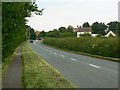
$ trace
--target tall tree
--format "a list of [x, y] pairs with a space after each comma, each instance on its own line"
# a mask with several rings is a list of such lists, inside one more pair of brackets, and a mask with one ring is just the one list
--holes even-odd
[[108, 26], [108, 30], [110, 30], [114, 32], [115, 34], [117, 32], [116, 29], [118, 22], [116, 21], [112, 21], [114, 22], [111, 22], [107, 24]]
[[35, 12], [37, 15], [41, 15], [43, 13], [40, 13], [44, 10], [42, 9], [43, 10], [38, 10], [38, 8], [36, 4], [31, 2], [3, 2], [2, 5], [2, 59], [4, 62], [4, 59], [10, 55], [18, 46], [21, 43], [25, 40], [27, 39], [27, 35], [28, 27], [26, 25], [26, 21], [27, 23], [26, 17], [30, 17], [31, 16], [31, 12]]
[[69, 25], [67, 28], [67, 32], [69, 32], [73, 33], [73, 27]]
[[64, 27], [60, 27], [58, 30], [62, 33], [66, 32], [66, 28]]
[[89, 23], [87, 22], [86, 22], [81, 26], [86, 27], [90, 27]]
[[34, 29], [32, 28], [30, 28], [30, 39], [35, 40], [36, 40], [36, 34]]
[[92, 24], [92, 33], [97, 34], [99, 33], [99, 24], [100, 23], [96, 22]]
[[42, 38], [40, 37], [44, 38], [46, 36], [46, 32], [44, 30], [41, 32], [40, 33], [38, 36], [38, 38]]
[[100, 34], [105, 35], [106, 34], [105, 30], [107, 29], [107, 25], [104, 24], [106, 23], [99, 23], [99, 32]]

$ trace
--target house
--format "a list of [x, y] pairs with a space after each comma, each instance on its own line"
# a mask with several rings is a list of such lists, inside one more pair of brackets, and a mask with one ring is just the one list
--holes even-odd
[[99, 34], [91, 34], [91, 36], [95, 37]]
[[35, 34], [36, 32], [36, 36], [38, 36], [40, 33], [41, 32], [36, 30]]
[[76, 31], [77, 33], [77, 37], [80, 37], [80, 35], [89, 34], [93, 35], [92, 34], [92, 28], [90, 27], [82, 27], [77, 25], [77, 28], [73, 28], [75, 33]]
[[111, 36], [115, 37], [116, 35], [111, 31], [110, 31], [104, 36], [107, 37]]

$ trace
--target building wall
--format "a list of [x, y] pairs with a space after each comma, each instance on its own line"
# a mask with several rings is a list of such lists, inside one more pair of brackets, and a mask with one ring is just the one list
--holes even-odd
[[80, 37], [81, 34], [83, 34], [87, 33], [92, 34], [92, 32], [77, 32], [77, 37]]

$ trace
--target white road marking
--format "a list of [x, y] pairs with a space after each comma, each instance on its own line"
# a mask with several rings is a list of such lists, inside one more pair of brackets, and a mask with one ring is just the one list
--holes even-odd
[[48, 51], [51, 52], [53, 51]]
[[100, 67], [92, 64], [88, 64], [91, 66], [97, 68], [102, 68]]
[[60, 55], [63, 57], [64, 57], [64, 55]]
[[76, 61], [78, 61], [76, 59], [72, 58], [71, 59], [71, 60]]
[[58, 53], [53, 53], [56, 54]]

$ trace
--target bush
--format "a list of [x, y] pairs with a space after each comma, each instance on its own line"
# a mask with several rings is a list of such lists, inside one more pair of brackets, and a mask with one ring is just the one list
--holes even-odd
[[117, 38], [102, 38], [96, 37], [98, 38], [90, 37], [89, 37], [85, 36], [87, 37], [73, 38], [72, 37], [66, 38], [45, 38], [43, 42], [43, 43], [53, 46], [61, 48], [70, 50], [80, 52], [92, 54], [97, 55], [108, 57], [116, 58], [120, 58], [120, 57], [117, 52], [117, 46], [118, 48], [117, 44], [118, 42]]

